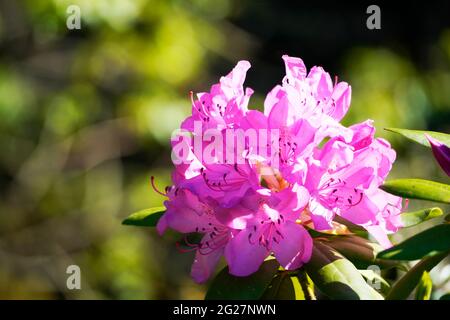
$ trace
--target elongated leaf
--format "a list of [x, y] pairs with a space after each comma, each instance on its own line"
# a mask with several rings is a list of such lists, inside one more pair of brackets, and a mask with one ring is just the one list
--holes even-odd
[[415, 299], [418, 300], [430, 300], [432, 289], [432, 280], [428, 272], [424, 271], [418, 285], [416, 289], [416, 295]]
[[380, 300], [384, 298], [370, 286], [367, 283], [353, 264], [332, 248], [316, 240], [313, 249], [313, 253], [310, 261], [305, 266], [307, 273], [320, 291], [332, 299], [343, 300]]
[[395, 128], [386, 128], [385, 130], [401, 134], [402, 135], [410, 140], [423, 145], [427, 147], [430, 147], [429, 141], [426, 138], [425, 133], [445, 144], [450, 147], [450, 135], [448, 134], [438, 132], [428, 131], [414, 130]]
[[355, 224], [344, 218], [340, 216], [336, 215], [333, 220], [344, 225], [354, 234], [355, 234], [360, 237], [363, 238], [367, 239], [369, 236], [367, 230], [360, 226]]
[[[272, 281], [267, 288], [260, 299], [267, 300], [296, 300], [296, 294], [294, 286], [292, 281], [291, 276], [289, 276], [288, 272], [283, 272], [276, 274]], [[300, 298], [299, 300], [304, 300]]]
[[313, 288], [313, 282], [302, 281], [305, 283], [301, 283], [302, 280], [295, 274], [286, 271], [277, 274], [272, 281], [264, 293], [262, 299], [265, 300], [311, 300], [315, 298]]
[[420, 199], [446, 203], [450, 204], [450, 187], [449, 185], [427, 180], [419, 179], [397, 179], [385, 182], [380, 188], [392, 194], [406, 198]]
[[314, 284], [312, 280], [305, 271], [303, 267], [299, 272], [297, 276], [300, 286], [305, 298], [305, 300], [317, 300]]
[[438, 252], [445, 252], [450, 250], [450, 224], [441, 224], [433, 227], [415, 235], [399, 244], [381, 252], [377, 256], [378, 258], [396, 260], [408, 260], [408, 261], [420, 259], [430, 254]]
[[133, 213], [122, 222], [123, 225], [144, 226], [151, 227], [155, 227], [157, 223], [160, 218], [165, 212], [166, 208], [164, 207], [156, 207], [152, 208], [146, 209]]
[[443, 212], [440, 208], [436, 207], [435, 207], [412, 212], [410, 212], [402, 213], [400, 217], [401, 217], [401, 221], [403, 222], [403, 227], [408, 227], [413, 226], [430, 219], [441, 216]]
[[447, 294], [442, 295], [439, 300], [450, 300], [450, 293], [445, 293]]
[[400, 300], [407, 299], [411, 293], [417, 285], [421, 279], [424, 271], [428, 272], [432, 269], [442, 260], [448, 255], [448, 252], [443, 252], [441, 253], [435, 254], [424, 259], [418, 263], [405, 274], [401, 279], [396, 282], [387, 296], [386, 299], [391, 300]]
[[387, 268], [392, 267], [398, 264], [397, 262], [387, 260], [375, 259], [378, 252], [382, 251], [383, 248], [379, 245], [368, 240], [354, 235], [345, 235], [343, 236], [336, 236], [319, 240], [322, 242], [336, 250], [355, 265], [356, 269], [365, 269], [369, 266], [373, 265], [377, 265], [381, 268]]
[[369, 282], [371, 286], [378, 290], [379, 289], [383, 291], [383, 292], [387, 292], [390, 288], [390, 286], [388, 282], [384, 279], [382, 277], [380, 273], [376, 272], [372, 269], [368, 269], [366, 270], [359, 270], [359, 271], [365, 279]]
[[237, 277], [229, 274], [228, 267], [224, 268], [220, 272], [212, 282], [206, 294], [205, 300], [212, 300], [229, 299], [233, 300], [248, 299], [254, 300], [262, 297], [275, 275], [279, 267], [279, 265], [276, 260], [272, 259], [264, 262], [258, 271], [247, 277]]
[[311, 228], [307, 227], [306, 228], [309, 233], [311, 237], [315, 238], [326, 237], [332, 237], [340, 235], [352, 235], [353, 233], [347, 226], [341, 223], [335, 222], [337, 221], [332, 221], [333, 229], [329, 230], [324, 230], [318, 231]]

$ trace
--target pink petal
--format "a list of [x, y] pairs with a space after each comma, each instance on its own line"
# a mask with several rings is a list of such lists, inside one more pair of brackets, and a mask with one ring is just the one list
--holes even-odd
[[450, 148], [446, 145], [439, 141], [433, 138], [427, 134], [425, 134], [427, 138], [430, 143], [432, 150], [433, 153], [437, 161], [441, 167], [448, 176], [450, 176]]
[[304, 263], [308, 262], [311, 256], [312, 248], [312, 239], [306, 230], [301, 226], [294, 222], [288, 221], [287, 222], [279, 226], [279, 231], [283, 234], [284, 238], [279, 243], [273, 242], [272, 249], [281, 266], [288, 270], [297, 269]]
[[348, 110], [351, 102], [351, 88], [348, 84], [344, 82], [339, 82], [334, 88], [331, 98], [335, 104], [331, 106], [330, 114], [335, 120], [339, 121], [344, 117]]
[[250, 69], [251, 65], [248, 61], [243, 60], [238, 62], [236, 66], [233, 69], [227, 76], [223, 77], [220, 79], [220, 83], [225, 86], [231, 88], [239, 88], [243, 86], [246, 76], [247, 71]]
[[165, 203], [167, 210], [163, 217], [164, 219], [159, 228], [157, 229], [164, 230], [167, 226], [180, 232], [185, 233], [195, 232], [199, 229], [203, 228], [207, 228], [209, 223], [213, 220], [207, 212], [208, 208], [207, 205], [202, 203], [195, 194], [186, 189], [182, 189], [174, 199]]
[[164, 234], [168, 227], [167, 221], [166, 219], [166, 215], [163, 215], [158, 221], [158, 222], [156, 227], [159, 234], [162, 235]]
[[191, 268], [191, 275], [194, 280], [198, 283], [203, 283], [210, 278], [213, 272], [223, 253], [224, 249], [218, 249], [206, 254], [202, 254], [197, 250], [194, 261]]
[[354, 133], [353, 138], [351, 142], [351, 145], [357, 150], [361, 149], [368, 146], [372, 143], [374, 136], [375, 132], [375, 128], [373, 125], [373, 120], [367, 120], [363, 122], [353, 125], [349, 127]]
[[344, 218], [355, 224], [365, 226], [376, 222], [376, 217], [379, 212], [379, 208], [374, 204], [368, 196], [364, 195], [363, 196], [362, 200], [356, 205], [349, 207], [349, 209], [339, 214]]
[[310, 196], [309, 191], [304, 187], [297, 184], [294, 184], [292, 191], [296, 194], [295, 204], [293, 209], [294, 211], [303, 210], [309, 202]]
[[353, 149], [350, 145], [346, 144], [341, 141], [337, 140], [330, 140], [324, 146], [320, 153], [319, 159], [321, 160], [321, 164], [324, 168], [328, 168], [328, 170], [335, 171], [348, 165], [353, 161], [353, 155], [354, 157]]
[[269, 128], [281, 128], [292, 124], [294, 117], [293, 111], [294, 111], [292, 107], [290, 107], [288, 98], [286, 95], [281, 97], [281, 99], [272, 107], [268, 117]]
[[268, 93], [265, 99], [264, 104], [264, 115], [269, 116], [274, 105], [276, 105], [281, 98], [286, 95], [286, 93], [282, 86], [278, 85], [277, 85]]
[[314, 124], [314, 122], [321, 126], [316, 135], [316, 144], [320, 143], [324, 138], [329, 137], [331, 138], [338, 137], [342, 138], [345, 142], [351, 142], [353, 135], [353, 131], [345, 127], [330, 116], [324, 114], [319, 117], [315, 119], [307, 119]]
[[306, 77], [307, 71], [302, 59], [295, 57], [291, 57], [287, 55], [283, 55], [282, 58], [283, 59], [285, 63], [286, 75], [294, 79], [303, 79]]
[[266, 248], [258, 244], [258, 239], [252, 239], [255, 241], [253, 245], [248, 238], [251, 232], [250, 227], [239, 232], [229, 243], [225, 248], [225, 255], [229, 268], [230, 273], [236, 276], [247, 276], [257, 271], [262, 263], [269, 253]]
[[309, 209], [312, 221], [314, 225], [314, 229], [319, 230], [328, 230], [332, 229], [332, 221], [334, 217], [333, 211], [329, 209], [324, 206], [315, 198], [311, 198]]
[[310, 71], [307, 77], [308, 82], [311, 87], [312, 91], [316, 93], [316, 98], [320, 100], [325, 98], [329, 98], [332, 92], [333, 88], [333, 84], [329, 73], [325, 72], [323, 68], [315, 66]]
[[365, 227], [368, 231], [380, 244], [382, 246], [386, 249], [392, 247], [392, 244], [388, 237], [386, 232], [382, 227], [378, 225], [373, 225], [375, 226], [369, 226]]

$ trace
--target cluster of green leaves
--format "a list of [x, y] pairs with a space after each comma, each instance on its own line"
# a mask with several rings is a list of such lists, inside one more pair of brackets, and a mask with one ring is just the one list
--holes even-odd
[[[229, 274], [227, 266], [221, 270], [212, 281], [206, 294], [206, 299], [286, 299], [305, 300], [326, 299], [359, 300], [406, 299], [410, 297], [415, 289], [415, 298], [419, 300], [430, 300], [433, 285], [429, 272], [450, 253], [450, 222], [447, 216], [442, 223], [421, 232], [386, 250], [369, 240], [367, 234], [358, 227], [341, 218], [339, 222], [344, 223], [352, 233], [344, 235], [327, 234], [309, 230], [314, 242], [312, 256], [309, 262], [299, 269], [291, 271], [284, 270], [273, 257], [269, 257], [257, 272], [247, 277], [236, 277]], [[419, 179], [399, 179], [386, 182], [381, 188], [390, 193], [406, 198], [428, 200], [450, 204], [450, 185]], [[164, 213], [164, 206], [140, 211], [133, 214], [123, 221], [125, 225], [148, 226], [153, 227]], [[401, 213], [401, 217], [404, 227], [410, 227], [443, 215], [443, 211], [438, 206], [417, 211]], [[426, 146], [430, 146], [423, 135], [427, 133], [445, 143], [450, 141], [450, 135], [438, 133], [397, 129], [390, 129]], [[404, 275], [394, 282], [389, 280], [389, 274], [403, 271]], [[406, 262], [421, 260], [410, 269]]]

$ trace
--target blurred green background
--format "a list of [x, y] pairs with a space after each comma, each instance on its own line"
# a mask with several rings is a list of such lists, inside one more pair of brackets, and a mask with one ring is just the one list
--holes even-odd
[[[161, 204], [164, 199], [150, 188], [150, 176], [154, 175], [160, 188], [170, 184], [170, 134], [190, 111], [189, 91], [205, 91], [241, 59], [249, 60], [253, 65], [246, 84], [256, 90], [251, 103], [252, 108], [261, 108], [265, 93], [282, 79], [284, 71], [281, 55], [301, 56], [309, 68], [317, 64], [353, 86], [352, 108], [344, 120], [347, 124], [374, 118], [379, 135], [391, 141], [399, 156], [390, 177], [421, 177], [449, 183], [448, 178], [439, 170], [429, 151], [382, 130], [390, 126], [450, 132], [450, 10], [448, 2], [413, 3], [399, 9], [388, 4], [381, 5], [382, 30], [366, 29], [367, 4], [295, 3], [237, 0], [150, 0], [58, 0], [26, 1], [0, 0], [0, 298], [125, 299], [203, 299], [205, 286], [196, 285], [188, 276], [193, 255], [178, 253], [174, 244], [179, 238], [174, 232], [161, 239], [154, 230], [121, 226], [122, 219], [133, 211]], [[431, 273], [435, 281], [434, 298], [449, 290], [450, 265], [447, 260]], [[66, 267], [72, 263], [81, 267], [82, 290], [66, 289]], [[81, 10], [81, 30], [67, 30], [67, 6], [77, 4]], [[433, 221], [395, 236], [397, 240], [439, 221]], [[429, 203], [412, 201], [409, 208], [428, 207]]]

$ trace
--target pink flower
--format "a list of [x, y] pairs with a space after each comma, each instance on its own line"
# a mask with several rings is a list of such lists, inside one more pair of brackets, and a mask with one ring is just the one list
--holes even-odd
[[359, 208], [362, 210], [366, 209], [373, 218], [371, 219], [370, 223], [359, 223], [364, 227], [369, 231], [369, 232], [383, 247], [388, 248], [392, 246], [392, 245], [387, 235], [397, 232], [403, 225], [399, 214], [402, 212], [402, 198], [390, 194], [379, 189], [375, 189], [366, 195], [367, 199], [366, 207]]
[[[309, 209], [315, 228], [319, 230], [332, 229], [332, 220], [336, 214], [356, 224], [364, 227], [375, 236], [378, 241], [385, 246], [389, 245], [386, 235], [398, 230], [400, 220], [394, 218], [401, 212], [401, 198], [390, 195], [382, 191], [378, 188], [384, 181], [395, 159], [395, 152], [385, 140], [374, 137], [375, 129], [372, 125], [372, 121], [367, 121], [349, 128], [354, 131], [353, 140], [348, 144], [339, 137], [329, 140], [321, 149], [317, 148], [310, 162], [308, 173], [305, 184], [311, 194]], [[385, 226], [381, 229], [374, 226]]]
[[[232, 275], [246, 276], [256, 271], [268, 256], [273, 255], [284, 269], [296, 269], [309, 261], [312, 250], [312, 240], [305, 227], [326, 230], [333, 228], [333, 219], [338, 215], [365, 228], [384, 246], [390, 245], [387, 235], [398, 230], [401, 225], [399, 215], [402, 209], [402, 200], [379, 189], [389, 172], [395, 159], [395, 153], [387, 141], [374, 137], [375, 131], [371, 120], [346, 128], [339, 122], [345, 115], [351, 102], [351, 87], [345, 82], [332, 82], [330, 75], [320, 67], [313, 67], [308, 73], [302, 59], [284, 55], [286, 73], [283, 81], [268, 93], [264, 103], [264, 112], [248, 110], [247, 106], [253, 90], [242, 87], [250, 63], [243, 61], [239, 62], [234, 69], [208, 92], [198, 94], [196, 100], [192, 96], [192, 114], [180, 126], [189, 136], [172, 140], [175, 168], [172, 175], [173, 185], [163, 194], [169, 198], [164, 204], [167, 210], [156, 227], [161, 234], [168, 228], [187, 234], [202, 233], [201, 241], [192, 245], [186, 237], [187, 250], [196, 252], [191, 274], [197, 282], [204, 282], [211, 276], [220, 257], [224, 255]], [[227, 139], [230, 129], [240, 130], [245, 136], [240, 146]], [[197, 140], [210, 134], [212, 130], [215, 139]], [[217, 149], [210, 148], [213, 140], [221, 146]], [[232, 153], [231, 159], [222, 155]]]
[[247, 107], [249, 99], [253, 92], [250, 88], [243, 90], [243, 85], [247, 71], [250, 67], [250, 63], [246, 61], [240, 61], [230, 73], [226, 76], [221, 78], [219, 83], [213, 85], [208, 93], [204, 92], [197, 95], [198, 100], [194, 100], [191, 92], [192, 104], [192, 115], [182, 123], [181, 128], [191, 131], [194, 129], [194, 121], [201, 121], [205, 129], [210, 128], [215, 128], [222, 129], [239, 123], [240, 119], [244, 116], [247, 111]]
[[180, 188], [185, 188], [204, 197], [211, 197], [220, 204], [225, 207], [231, 207], [241, 200], [241, 198], [256, 192], [261, 187], [257, 170], [254, 163], [244, 157], [244, 163], [240, 164], [217, 163], [211, 164], [200, 161], [201, 158], [195, 153], [193, 143], [187, 139], [179, 143], [185, 145], [188, 151], [188, 155], [183, 163], [175, 165], [175, 169], [172, 175], [172, 179], [175, 185]]
[[277, 260], [285, 269], [290, 270], [299, 268], [304, 263], [308, 262], [310, 258], [312, 250], [312, 240], [310, 236], [303, 226], [297, 222], [301, 212], [307, 204], [309, 195], [307, 190], [302, 187], [297, 187], [302, 190], [294, 191], [287, 189], [270, 196], [267, 200], [262, 202], [259, 209], [243, 230], [234, 235], [225, 249], [225, 256], [229, 266], [230, 273], [237, 276], [246, 276], [258, 270], [263, 261], [269, 254], [273, 252]]
[[158, 222], [157, 227], [158, 232], [162, 235], [168, 227], [169, 228], [184, 233], [200, 233], [204, 235], [198, 244], [190, 244], [186, 237], [185, 241], [190, 251], [196, 251], [195, 259], [190, 273], [196, 282], [201, 283], [207, 280], [211, 275], [224, 251], [224, 249], [232, 235], [233, 230], [222, 224], [215, 218], [215, 203], [212, 201], [208, 202], [200, 200], [198, 196], [186, 189], [181, 189], [172, 187], [168, 194], [169, 199], [164, 204], [167, 210]]
[[330, 76], [320, 67], [313, 67], [307, 75], [305, 66], [300, 58], [295, 58], [284, 55], [283, 59], [285, 63], [286, 73], [281, 86], [277, 85], [267, 96], [264, 105], [264, 113], [280, 126], [290, 126], [300, 119], [308, 119], [315, 127], [321, 127], [319, 132], [322, 139], [328, 135], [333, 136], [339, 134], [348, 138], [349, 131], [338, 123], [345, 115], [349, 107], [351, 99], [351, 88], [346, 82], [340, 82], [333, 86]]

